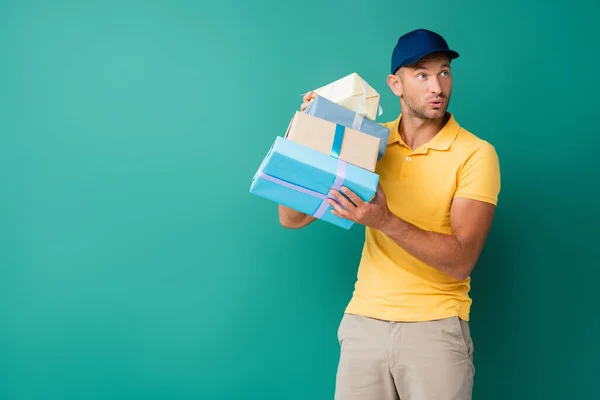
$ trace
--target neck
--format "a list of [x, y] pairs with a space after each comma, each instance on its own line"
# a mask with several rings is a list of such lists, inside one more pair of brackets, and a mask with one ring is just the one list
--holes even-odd
[[399, 133], [406, 145], [411, 149], [415, 149], [430, 141], [443, 127], [449, 119], [449, 115], [447, 112], [444, 116], [438, 119], [430, 120], [426, 120], [407, 114], [403, 114], [400, 122]]

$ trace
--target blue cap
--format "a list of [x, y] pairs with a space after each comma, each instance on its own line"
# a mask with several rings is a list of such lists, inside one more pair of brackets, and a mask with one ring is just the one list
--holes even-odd
[[391, 73], [393, 74], [401, 67], [413, 64], [422, 58], [434, 52], [444, 52], [452, 59], [458, 58], [459, 54], [456, 51], [450, 50], [446, 41], [441, 35], [426, 29], [417, 29], [401, 36], [398, 40], [397, 44], [393, 50], [391, 64]]

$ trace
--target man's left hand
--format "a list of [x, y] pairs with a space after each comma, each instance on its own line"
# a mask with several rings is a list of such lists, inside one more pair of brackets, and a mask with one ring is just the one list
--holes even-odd
[[345, 219], [351, 220], [355, 222], [372, 228], [380, 230], [394, 217], [387, 205], [386, 196], [380, 184], [378, 184], [377, 190], [373, 199], [369, 202], [365, 202], [356, 194], [345, 187], [341, 187], [341, 192], [349, 198], [351, 202], [347, 199], [339, 192], [335, 190], [330, 190], [330, 195], [336, 199], [339, 203], [331, 199], [328, 200], [333, 209], [332, 214]]

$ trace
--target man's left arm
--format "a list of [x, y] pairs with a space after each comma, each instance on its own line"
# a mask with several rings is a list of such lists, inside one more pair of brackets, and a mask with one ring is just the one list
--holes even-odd
[[446, 234], [423, 230], [393, 214], [389, 209], [383, 189], [379, 185], [375, 198], [368, 204], [346, 188], [342, 188], [342, 192], [353, 202], [351, 203], [334, 190], [331, 194], [340, 204], [330, 201], [334, 209], [331, 213], [346, 218], [381, 231], [406, 251], [418, 259], [458, 280], [464, 280], [470, 275], [480, 255], [492, 224], [500, 187], [500, 176], [498, 159], [494, 148], [490, 145], [478, 151], [466, 162], [459, 172], [457, 188], [450, 212], [451, 234]]
[[494, 205], [476, 200], [457, 198], [453, 203], [451, 209], [451, 218], [452, 234], [445, 234], [423, 230], [392, 214], [379, 229], [407, 252], [429, 265], [449, 275], [458, 280], [464, 280], [470, 275], [479, 257], [491, 226], [495, 210]]

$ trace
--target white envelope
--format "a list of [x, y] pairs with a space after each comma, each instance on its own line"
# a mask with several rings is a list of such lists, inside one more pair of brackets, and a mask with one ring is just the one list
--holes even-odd
[[349, 109], [372, 120], [383, 113], [379, 103], [381, 95], [356, 73], [352, 73], [327, 85], [314, 90], [317, 94]]

